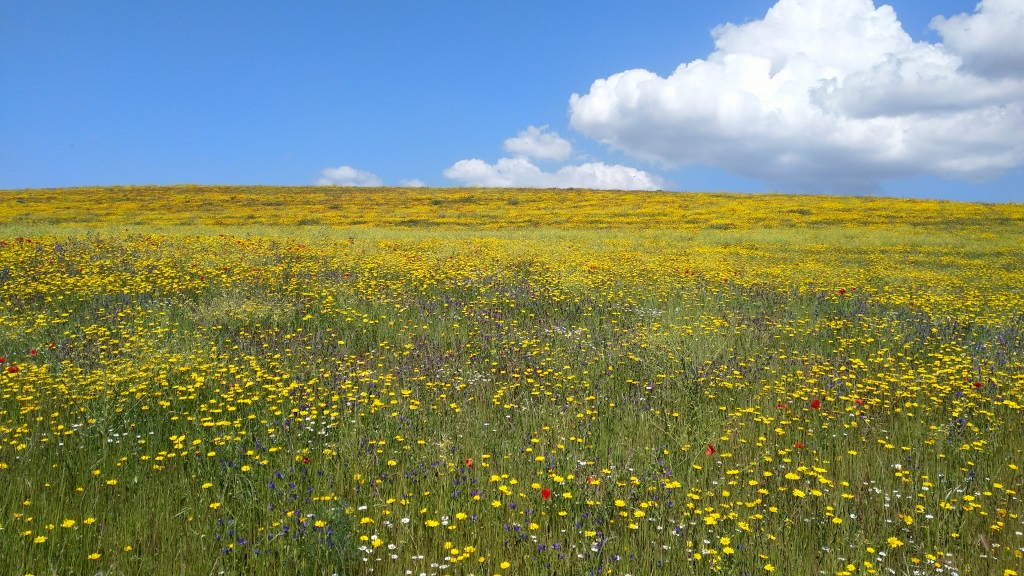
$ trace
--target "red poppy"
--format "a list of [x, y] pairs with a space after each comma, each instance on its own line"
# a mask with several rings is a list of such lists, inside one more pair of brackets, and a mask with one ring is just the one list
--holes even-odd
[[587, 478], [587, 482], [588, 484], [592, 484], [595, 483], [596, 480], [592, 476], [588, 476]]
[[2, 364], [6, 362], [6, 358], [1, 356], [0, 357], [0, 364]]
[[541, 489], [541, 495], [543, 500], [549, 500], [551, 497], [552, 493], [550, 489]]
[[470, 458], [466, 458], [465, 461], [467, 467], [473, 467], [473, 460]]
[[976, 382], [973, 382], [973, 387], [978, 388], [982, 387], [984, 385], [980, 382], [978, 381], [974, 381]]
[[304, 456], [301, 461], [305, 464], [309, 464], [310, 463], [310, 459], [308, 456]]
[[16, 373], [20, 371], [20, 367], [19, 367], [15, 365], [12, 365], [7, 368], [7, 372], [10, 373]]
[[30, 355], [35, 356], [38, 354], [37, 349], [34, 348], [30, 350]]
[[802, 449], [804, 448], [804, 444], [801, 442], [798, 441], [794, 443], [794, 447], [798, 449]]
[[705, 454], [709, 456], [715, 454], [716, 450], [711, 444], [708, 444], [706, 449]]
[[840, 288], [838, 291], [839, 295], [844, 295], [846, 292], [845, 288]]
[[815, 410], [818, 410], [820, 407], [820, 401], [819, 399], [815, 399], [810, 402], [810, 407]]
[[777, 406], [780, 409], [785, 409], [789, 406], [787, 404], [783, 403], [778, 403]]
[[857, 405], [862, 406], [866, 403], [865, 402], [863, 399], [856, 399], [854, 400]]

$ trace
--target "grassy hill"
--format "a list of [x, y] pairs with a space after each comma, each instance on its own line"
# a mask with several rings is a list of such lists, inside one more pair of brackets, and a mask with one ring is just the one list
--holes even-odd
[[454, 574], [1010, 574], [1021, 565], [1024, 353], [1024, 207], [874, 198], [531, 190], [190, 187], [0, 191], [0, 482], [0, 556], [12, 573], [109, 574], [309, 573]]

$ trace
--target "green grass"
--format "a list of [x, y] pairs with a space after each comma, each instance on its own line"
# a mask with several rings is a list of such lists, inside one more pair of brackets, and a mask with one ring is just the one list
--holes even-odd
[[889, 574], [1003, 574], [1022, 565], [1021, 402], [1024, 385], [1024, 272], [1018, 232], [982, 238], [932, 228], [912, 234], [913, 223], [887, 230], [753, 228], [687, 231], [523, 229], [495, 230], [324, 228], [311, 220], [294, 227], [8, 225], [0, 234], [0, 356], [22, 370], [0, 376], [0, 565], [10, 574], [366, 574], [691, 574]]

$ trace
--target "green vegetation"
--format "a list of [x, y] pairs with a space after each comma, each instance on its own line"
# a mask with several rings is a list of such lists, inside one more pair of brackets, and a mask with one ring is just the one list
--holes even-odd
[[[180, 207], [172, 216], [107, 209], [105, 192], [0, 192], [46, 208], [38, 219], [15, 217], [0, 226], [0, 446], [0, 558], [11, 574], [419, 574], [1011, 574], [1022, 565], [1024, 357], [1024, 206], [1002, 206], [988, 223], [980, 206], [923, 202], [921, 211], [897, 212], [887, 200], [626, 194], [575, 211], [561, 191], [415, 191], [403, 213], [380, 225], [279, 206], [288, 218], [244, 225], [253, 203], [288, 191], [218, 189], [200, 203], [181, 200], [204, 190], [155, 190]], [[726, 208], [730, 227], [710, 219], [671, 226], [663, 216], [620, 216], [649, 200], [683, 210], [698, 200]], [[528, 210], [543, 228], [493, 219], [499, 210]], [[323, 191], [341, 205], [372, 201], [372, 191]], [[454, 205], [480, 210], [447, 225], [437, 213]], [[785, 211], [815, 223], [768, 225], [768, 214]], [[828, 214], [836, 205], [874, 205], [873, 211]], [[96, 221], [66, 216], [84, 204], [94, 205]], [[233, 223], [218, 227], [209, 214]]]

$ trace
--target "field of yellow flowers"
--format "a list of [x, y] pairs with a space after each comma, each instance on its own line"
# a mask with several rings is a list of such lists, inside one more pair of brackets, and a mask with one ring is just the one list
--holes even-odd
[[0, 191], [0, 572], [7, 574], [446, 574], [499, 575], [584, 574], [1024, 574], [1024, 207], [872, 198], [572, 191], [179, 187]]

